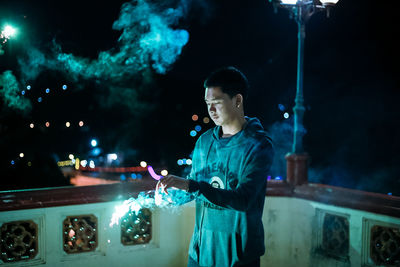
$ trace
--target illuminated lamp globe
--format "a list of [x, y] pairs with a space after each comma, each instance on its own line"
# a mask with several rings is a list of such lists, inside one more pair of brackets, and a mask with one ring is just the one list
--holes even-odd
[[168, 175], [168, 171], [166, 170], [162, 170], [161, 173], [162, 176], [167, 176]]
[[16, 31], [16, 29], [9, 25], [6, 25], [3, 30], [2, 33], [3, 36], [4, 34], [5, 38], [9, 39], [11, 36], [15, 35]]
[[19, 155], [22, 159], [24, 157], [24, 153], [20, 153]]

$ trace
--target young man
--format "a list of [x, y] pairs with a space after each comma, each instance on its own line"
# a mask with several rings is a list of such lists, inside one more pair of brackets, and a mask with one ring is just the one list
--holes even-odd
[[188, 179], [170, 175], [161, 180], [157, 185], [156, 191], [163, 186], [168, 194], [168, 188], [177, 188], [192, 193], [196, 200], [196, 218], [194, 231], [189, 249], [189, 259], [188, 266], [213, 266], [217, 267], [246, 266], [260, 266], [260, 256], [264, 254], [264, 231], [262, 221], [262, 216], [266, 191], [267, 174], [272, 162], [273, 152], [271, 141], [263, 129], [258, 119], [245, 117], [243, 107], [243, 101], [247, 93], [248, 83], [246, 77], [238, 70], [232, 67], [218, 70], [210, 75], [204, 83], [205, 91], [205, 101], [207, 105], [209, 114], [216, 126], [201, 135], [196, 143], [192, 163], [192, 169]]

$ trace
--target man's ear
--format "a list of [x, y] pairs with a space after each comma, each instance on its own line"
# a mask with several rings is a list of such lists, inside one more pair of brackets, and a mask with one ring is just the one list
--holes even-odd
[[241, 94], [237, 94], [235, 98], [235, 103], [237, 107], [242, 106], [243, 104], [243, 96]]

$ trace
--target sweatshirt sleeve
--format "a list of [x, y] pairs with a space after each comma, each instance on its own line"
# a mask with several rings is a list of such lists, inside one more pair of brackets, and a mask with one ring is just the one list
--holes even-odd
[[268, 172], [272, 164], [273, 154], [272, 144], [269, 142], [263, 142], [254, 148], [252, 152], [247, 157], [244, 169], [240, 175], [237, 187], [233, 190], [215, 188], [206, 182], [198, 182], [192, 179], [189, 184], [189, 192], [201, 195], [215, 205], [240, 211], [245, 211], [249, 209], [258, 195], [262, 192], [265, 194], [267, 177]]

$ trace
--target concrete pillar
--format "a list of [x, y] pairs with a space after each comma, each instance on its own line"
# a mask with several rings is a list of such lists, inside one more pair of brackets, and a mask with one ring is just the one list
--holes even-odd
[[309, 157], [307, 153], [297, 154], [293, 153], [289, 153], [284, 157], [287, 161], [287, 182], [291, 185], [295, 186], [308, 183], [308, 159]]

